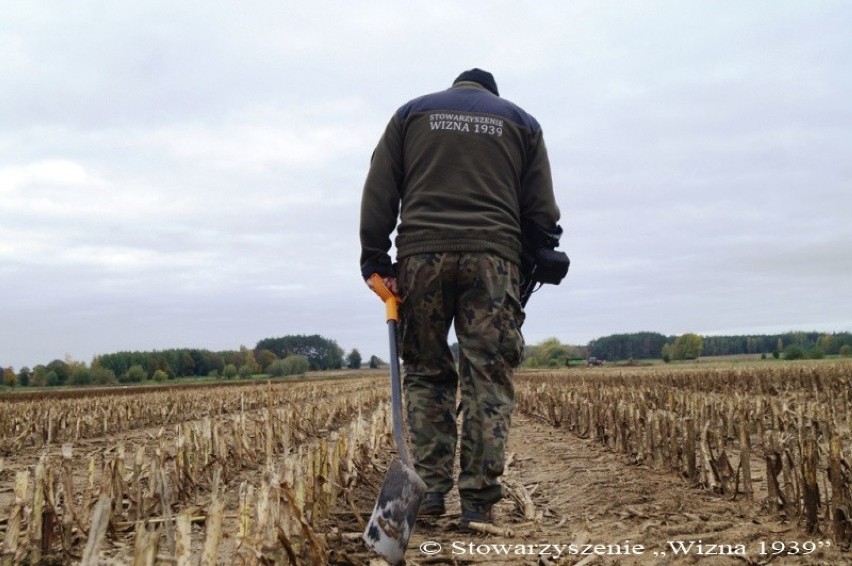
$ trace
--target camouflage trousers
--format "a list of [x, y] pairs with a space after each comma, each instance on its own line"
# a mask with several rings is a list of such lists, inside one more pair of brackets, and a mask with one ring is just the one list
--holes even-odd
[[[489, 506], [504, 496], [499, 479], [503, 473], [508, 436], [514, 404], [513, 370], [521, 361], [524, 345], [520, 328], [525, 316], [519, 301], [519, 270], [516, 264], [488, 253], [428, 253], [402, 258], [399, 265], [401, 346], [405, 370], [404, 389], [415, 470], [425, 482], [429, 492], [447, 493], [453, 488], [453, 468], [458, 436], [457, 423], [457, 397], [460, 392], [461, 432], [459, 490], [463, 507], [474, 509]], [[449, 329], [454, 324], [459, 346], [458, 370], [448, 342]]]

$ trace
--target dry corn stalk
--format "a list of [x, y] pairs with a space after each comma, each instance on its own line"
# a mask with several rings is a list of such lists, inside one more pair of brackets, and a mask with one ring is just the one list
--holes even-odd
[[177, 566], [189, 566], [192, 562], [191, 522], [191, 513], [185, 509], [178, 514], [176, 521], [176, 537], [175, 558]]
[[136, 528], [134, 542], [134, 547], [133, 566], [153, 566], [157, 554], [158, 546], [160, 535], [159, 529], [153, 531], [148, 529], [145, 521], [140, 521], [136, 523]]
[[3, 556], [2, 555], [3, 564], [13, 564], [17, 562], [19, 547], [19, 537], [21, 530], [25, 509], [25, 505], [29, 482], [29, 472], [25, 471], [18, 471], [16, 475], [14, 490], [14, 500], [11, 513], [7, 525]]
[[112, 514], [112, 499], [106, 495], [102, 495], [99, 499], [94, 509], [92, 516], [92, 523], [89, 529], [89, 536], [80, 562], [81, 566], [88, 566], [98, 564], [98, 555], [106, 533]]

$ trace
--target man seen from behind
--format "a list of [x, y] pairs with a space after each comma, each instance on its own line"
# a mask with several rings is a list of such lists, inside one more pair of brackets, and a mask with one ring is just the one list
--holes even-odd
[[[445, 496], [454, 486], [453, 467], [456, 450], [460, 443], [460, 470], [458, 488], [462, 506], [461, 529], [466, 530], [470, 522], [491, 522], [493, 505], [505, 495], [501, 484], [514, 401], [513, 371], [522, 359], [524, 345], [521, 328], [525, 316], [519, 299], [522, 228], [557, 232], [560, 213], [554, 197], [550, 167], [540, 125], [529, 113], [500, 96], [493, 75], [477, 68], [460, 74], [450, 88], [413, 99], [396, 111], [375, 149], [363, 191], [360, 216], [361, 272], [366, 281], [374, 272], [382, 276], [387, 286], [400, 296], [400, 347], [405, 370], [404, 387], [408, 424], [415, 469], [428, 487], [419, 515], [439, 516], [445, 513]], [[451, 325], [456, 333], [460, 360], [457, 368], [448, 341]], [[457, 393], [460, 389], [462, 419], [461, 436], [456, 427]], [[394, 228], [398, 264], [394, 264], [389, 255]]]

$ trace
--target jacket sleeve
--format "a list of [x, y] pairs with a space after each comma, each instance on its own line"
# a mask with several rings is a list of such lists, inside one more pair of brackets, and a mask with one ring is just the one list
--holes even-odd
[[360, 220], [360, 236], [361, 250], [360, 263], [362, 276], [366, 279], [374, 272], [384, 276], [394, 276], [391, 258], [388, 253], [391, 246], [390, 236], [396, 226], [404, 178], [403, 167], [403, 136], [401, 119], [396, 114], [391, 120], [373, 153], [369, 170], [362, 193]]
[[560, 211], [556, 203], [548, 155], [541, 130], [532, 135], [527, 155], [527, 163], [521, 178], [520, 205], [520, 215], [522, 223], [529, 222], [549, 231], [556, 229], [560, 218]]

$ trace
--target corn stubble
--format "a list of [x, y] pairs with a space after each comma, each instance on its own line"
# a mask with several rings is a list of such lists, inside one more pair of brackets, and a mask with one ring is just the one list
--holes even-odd
[[852, 420], [852, 363], [812, 363], [723, 369], [683, 368], [674, 369], [614, 368], [548, 373], [531, 373], [518, 376], [516, 387], [518, 409], [558, 427], [562, 427], [624, 455], [629, 462], [646, 464], [680, 474], [695, 485], [733, 499], [752, 500], [766, 515], [798, 521], [809, 532], [827, 534], [842, 549], [852, 544], [850, 513]]
[[[334, 510], [344, 509], [365, 527], [352, 495], [359, 488], [377, 492], [378, 486], [363, 482], [372, 471], [380, 477], [393, 445], [385, 375], [320, 382], [295, 382], [105, 394], [13, 402], [0, 401], [0, 474], [10, 486], [0, 512], [0, 564], [76, 562], [94, 564], [111, 559], [134, 564], [321, 564], [335, 558], [335, 547], [357, 535], [358, 527], [336, 530]], [[697, 488], [748, 502], [767, 516], [791, 520], [847, 549], [852, 541], [850, 481], [852, 414], [852, 363], [809, 364], [732, 368], [611, 368], [519, 373], [516, 378], [517, 410], [596, 442], [633, 463], [642, 463], [685, 478]], [[523, 485], [507, 485], [528, 523], [541, 519], [529, 492]]]
[[[39, 452], [34, 462], [16, 461], [21, 469], [12, 472], [12, 460], [4, 461], [4, 473], [15, 473], [13, 499], [0, 526], [0, 563], [75, 561], [88, 565], [113, 556], [138, 566], [168, 561], [179, 564], [266, 563], [325, 563], [328, 558], [328, 539], [323, 530], [337, 501], [358, 483], [361, 472], [389, 450], [389, 409], [383, 380], [359, 378], [331, 382], [264, 384], [238, 388], [226, 387], [42, 400], [42, 407], [28, 401], [1, 405], [4, 453], [11, 454], [25, 446]], [[113, 442], [96, 441], [100, 448], [87, 452], [85, 439], [109, 435]]]

